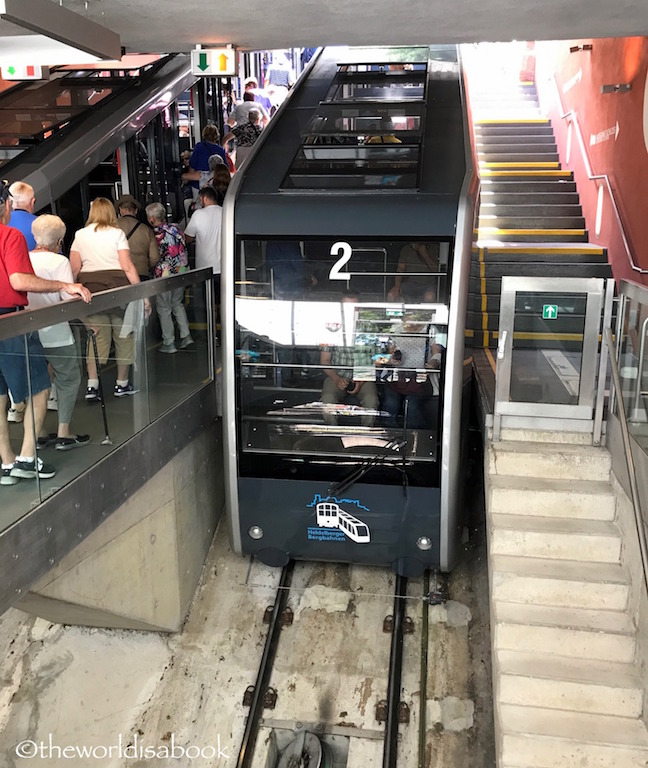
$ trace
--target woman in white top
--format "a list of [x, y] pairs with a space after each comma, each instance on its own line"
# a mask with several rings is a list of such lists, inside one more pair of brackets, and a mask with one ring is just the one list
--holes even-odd
[[[113, 203], [106, 198], [100, 197], [92, 201], [86, 226], [76, 233], [70, 252], [70, 263], [74, 277], [93, 293], [140, 282], [139, 276], [130, 256], [130, 249], [124, 232], [116, 226], [117, 222]], [[133, 332], [122, 335], [124, 309], [116, 308], [108, 313], [91, 315], [92, 328], [96, 335], [99, 364], [104, 365], [108, 357], [112, 340], [115, 346], [115, 355], [117, 366], [117, 379], [114, 390], [115, 397], [131, 395], [137, 392], [129, 381], [129, 367], [134, 363], [135, 355]], [[97, 368], [89, 340], [87, 351], [88, 383], [85, 398], [88, 402], [99, 400], [99, 384]]]
[[[71, 433], [70, 425], [81, 380], [81, 373], [74, 334], [68, 322], [62, 322], [39, 330], [39, 338], [44, 349], [45, 357], [51, 368], [58, 399], [58, 430], [56, 435], [39, 436], [37, 446], [43, 448], [54, 443], [56, 450], [67, 450], [88, 444], [90, 435]], [[35, 274], [42, 278], [70, 283], [74, 282], [69, 260], [59, 253], [66, 230], [66, 224], [57, 216], [47, 214], [37, 217], [31, 226], [36, 245], [30, 252], [30, 258]], [[28, 309], [50, 306], [70, 298], [65, 292], [39, 293], [28, 292]]]

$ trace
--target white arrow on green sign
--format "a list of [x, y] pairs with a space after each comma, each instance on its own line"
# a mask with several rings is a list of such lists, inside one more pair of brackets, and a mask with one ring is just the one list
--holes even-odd
[[558, 314], [558, 309], [557, 305], [552, 305], [546, 304], [548, 305], [543, 305], [542, 316], [543, 319], [556, 319]]

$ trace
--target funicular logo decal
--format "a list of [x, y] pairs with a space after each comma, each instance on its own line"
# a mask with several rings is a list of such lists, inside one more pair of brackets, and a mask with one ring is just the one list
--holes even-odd
[[349, 539], [357, 543], [369, 543], [371, 539], [368, 525], [348, 511], [350, 507], [355, 511], [361, 510], [370, 511], [357, 500], [328, 496], [324, 498], [319, 494], [315, 494], [313, 501], [306, 506], [310, 508], [315, 508], [317, 525], [309, 527], [307, 533], [309, 540], [320, 541], [343, 541]]

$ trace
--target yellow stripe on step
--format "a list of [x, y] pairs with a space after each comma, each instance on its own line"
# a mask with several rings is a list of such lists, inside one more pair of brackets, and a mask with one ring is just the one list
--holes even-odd
[[[586, 230], [580, 229], [502, 229], [494, 227], [480, 227], [480, 239], [484, 234], [493, 235], [532, 235], [536, 236], [547, 235], [553, 236], [558, 235], [584, 235]], [[489, 247], [489, 253], [493, 252]]]
[[494, 162], [480, 161], [480, 168], [485, 169], [503, 169], [522, 168], [559, 169], [561, 163], [553, 161], [531, 162], [524, 161], [516, 162]]
[[535, 177], [539, 178], [544, 177], [560, 178], [571, 179], [571, 172], [563, 170], [502, 170], [480, 169], [480, 175], [484, 177], [520, 177], [531, 178]]

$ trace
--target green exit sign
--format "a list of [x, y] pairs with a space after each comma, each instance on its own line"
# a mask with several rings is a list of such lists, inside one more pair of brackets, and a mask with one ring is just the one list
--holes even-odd
[[547, 305], [543, 305], [542, 314], [542, 319], [556, 319], [558, 314], [558, 309], [557, 305], [545, 304]]

